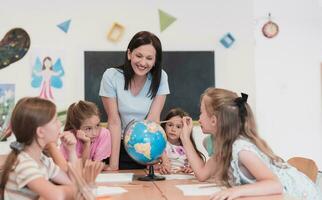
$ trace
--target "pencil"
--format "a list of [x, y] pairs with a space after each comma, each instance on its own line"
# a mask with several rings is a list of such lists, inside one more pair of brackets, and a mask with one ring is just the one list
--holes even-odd
[[159, 124], [166, 123], [170, 121], [171, 120], [167, 120], [163, 121], [160, 121]]

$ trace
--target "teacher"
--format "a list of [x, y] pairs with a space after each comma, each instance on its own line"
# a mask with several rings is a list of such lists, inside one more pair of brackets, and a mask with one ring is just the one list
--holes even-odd
[[105, 71], [102, 78], [99, 94], [101, 98], [108, 117], [108, 127], [112, 136], [112, 151], [111, 156], [108, 160], [109, 164], [105, 169], [109, 170], [128, 169], [138, 169], [146, 167], [137, 163], [129, 156], [124, 148], [123, 141], [123, 134], [125, 126], [132, 120], [145, 120], [160, 121], [160, 114], [163, 108], [166, 99], [166, 95], [170, 93], [168, 84], [168, 80], [166, 72], [162, 70], [161, 64], [162, 58], [162, 47], [159, 38], [152, 33], [146, 31], [142, 31], [135, 34], [131, 40], [126, 51], [124, 64], [115, 68], [110, 68]]

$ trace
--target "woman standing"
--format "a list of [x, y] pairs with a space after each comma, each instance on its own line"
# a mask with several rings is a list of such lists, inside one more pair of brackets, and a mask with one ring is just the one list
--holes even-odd
[[126, 125], [132, 120], [141, 120], [146, 119], [154, 121], [159, 121], [161, 112], [166, 99], [166, 95], [170, 93], [168, 83], [166, 72], [162, 70], [161, 64], [162, 58], [162, 48], [161, 43], [158, 37], [151, 33], [146, 31], [142, 31], [135, 34], [129, 44], [126, 52], [124, 64], [116, 68], [110, 68], [105, 71], [102, 78], [99, 95], [101, 96], [104, 107], [108, 117], [108, 127], [112, 136], [112, 153], [109, 162], [108, 170], [145, 168], [145, 166], [138, 164], [130, 158], [124, 148], [122, 140], [123, 136], [122, 134]]

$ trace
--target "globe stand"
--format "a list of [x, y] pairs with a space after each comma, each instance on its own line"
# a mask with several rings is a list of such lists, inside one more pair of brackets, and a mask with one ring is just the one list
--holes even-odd
[[138, 177], [138, 180], [143, 181], [158, 181], [165, 180], [165, 177], [161, 176], [158, 176], [154, 174], [154, 167], [153, 165], [149, 165], [149, 174], [146, 176]]

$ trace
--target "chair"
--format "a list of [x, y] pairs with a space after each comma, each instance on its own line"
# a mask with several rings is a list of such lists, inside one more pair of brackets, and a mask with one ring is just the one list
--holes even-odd
[[316, 164], [312, 159], [301, 157], [291, 157], [287, 162], [298, 170], [305, 174], [307, 176], [315, 183], [317, 178], [318, 172], [318, 168]]

